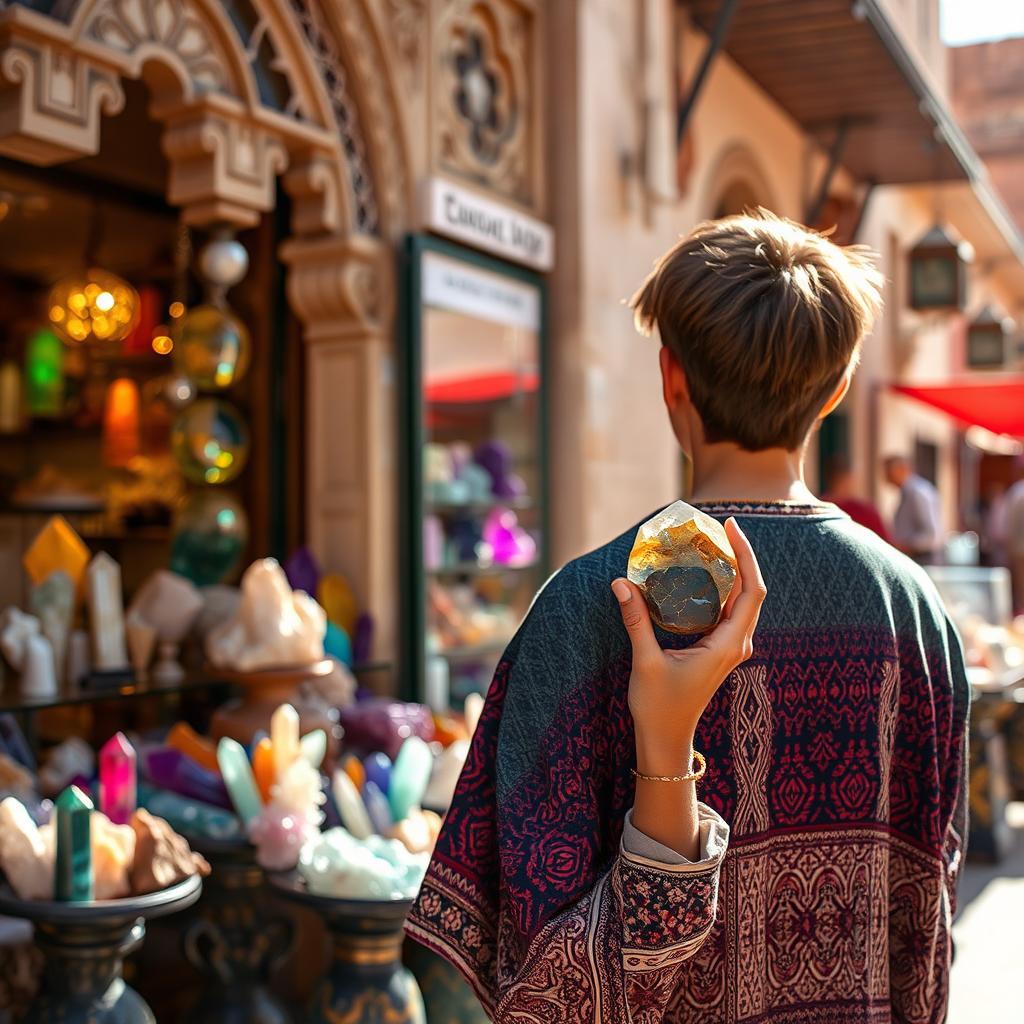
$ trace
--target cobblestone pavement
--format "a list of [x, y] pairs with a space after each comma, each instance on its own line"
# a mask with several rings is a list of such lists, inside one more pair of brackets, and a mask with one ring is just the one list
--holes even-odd
[[1010, 820], [1014, 827], [1014, 845], [1009, 855], [998, 865], [968, 864], [960, 884], [958, 916], [953, 928], [956, 952], [951, 981], [951, 998], [948, 1024], [1020, 1024], [1024, 1019], [1024, 855], [1024, 804], [1012, 804], [1010, 810]]

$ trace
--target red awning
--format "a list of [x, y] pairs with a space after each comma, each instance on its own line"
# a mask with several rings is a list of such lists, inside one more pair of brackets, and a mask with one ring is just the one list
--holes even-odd
[[966, 425], [979, 426], [993, 433], [1024, 437], [1024, 377], [1002, 377], [988, 381], [921, 386], [892, 385], [894, 391], [927, 404], [947, 414]]

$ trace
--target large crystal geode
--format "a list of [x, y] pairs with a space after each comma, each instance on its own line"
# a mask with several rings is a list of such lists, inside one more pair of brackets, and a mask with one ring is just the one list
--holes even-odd
[[736, 559], [724, 528], [718, 521], [683, 501], [677, 501], [639, 527], [629, 559], [627, 577], [642, 589], [654, 621], [667, 631], [679, 634], [705, 633], [716, 625], [736, 579]]

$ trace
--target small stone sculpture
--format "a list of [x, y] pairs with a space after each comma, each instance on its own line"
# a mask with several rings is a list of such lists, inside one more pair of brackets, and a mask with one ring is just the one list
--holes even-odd
[[48, 698], [56, 695], [58, 691], [56, 668], [52, 646], [48, 638], [41, 635], [29, 635], [26, 641], [25, 656], [21, 679], [21, 691], [26, 697], [39, 698]]
[[[157, 644], [159, 659], [152, 671], [153, 680], [162, 685], [172, 685], [184, 678], [184, 671], [178, 660], [178, 648], [203, 607], [203, 596], [190, 580], [167, 570], [159, 570], [151, 576], [139, 590], [128, 611], [127, 620], [130, 628], [135, 630], [138, 658], [144, 672], [151, 656], [153, 644]], [[133, 657], [137, 674], [139, 669]]]
[[9, 606], [0, 617], [0, 650], [12, 668], [19, 673], [24, 669], [28, 638], [41, 634], [41, 623], [37, 617], [23, 612], [15, 606]]
[[280, 566], [274, 559], [262, 559], [250, 565], [242, 579], [242, 599], [235, 615], [210, 633], [206, 642], [207, 657], [214, 666], [246, 672], [277, 667], [291, 667], [321, 661], [324, 656], [323, 640], [326, 630], [326, 617], [322, 608], [304, 592], [291, 590]]
[[736, 578], [736, 559], [723, 526], [705, 513], [681, 501], [677, 501], [639, 527], [628, 563], [627, 578], [641, 588], [654, 621], [667, 631], [679, 634], [706, 633], [716, 625]]
[[135, 854], [130, 873], [131, 892], [137, 896], [169, 887], [197, 873], [204, 876], [209, 874], [210, 866], [202, 856], [192, 851], [186, 839], [180, 835], [164, 820], [151, 814], [143, 809], [138, 809], [131, 818], [131, 826], [135, 839]]

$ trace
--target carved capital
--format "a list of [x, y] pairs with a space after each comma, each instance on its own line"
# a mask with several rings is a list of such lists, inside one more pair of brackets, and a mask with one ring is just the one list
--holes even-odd
[[344, 237], [328, 237], [313, 239], [292, 239], [281, 247], [281, 258], [289, 265], [288, 294], [292, 308], [306, 327], [306, 341], [335, 340], [368, 333], [381, 334], [387, 329], [386, 312], [392, 307], [393, 289], [390, 249], [375, 239], [360, 235]]
[[0, 153], [39, 165], [46, 165], [97, 153], [99, 149], [101, 115], [118, 113], [124, 107], [124, 94], [118, 75], [109, 68], [98, 65], [72, 49], [22, 31], [15, 22], [0, 22]]
[[308, 153], [294, 156], [291, 167], [283, 179], [284, 186], [292, 200], [292, 230], [295, 235], [302, 236], [341, 233], [348, 219], [344, 205], [347, 198], [336, 159], [331, 155], [319, 153]]
[[277, 136], [245, 116], [244, 112], [232, 113], [204, 104], [166, 117], [163, 149], [171, 164], [168, 199], [171, 203], [185, 207], [184, 220], [193, 225], [227, 222], [242, 227], [256, 225], [260, 214], [274, 208], [275, 178], [287, 165], [287, 152]]

